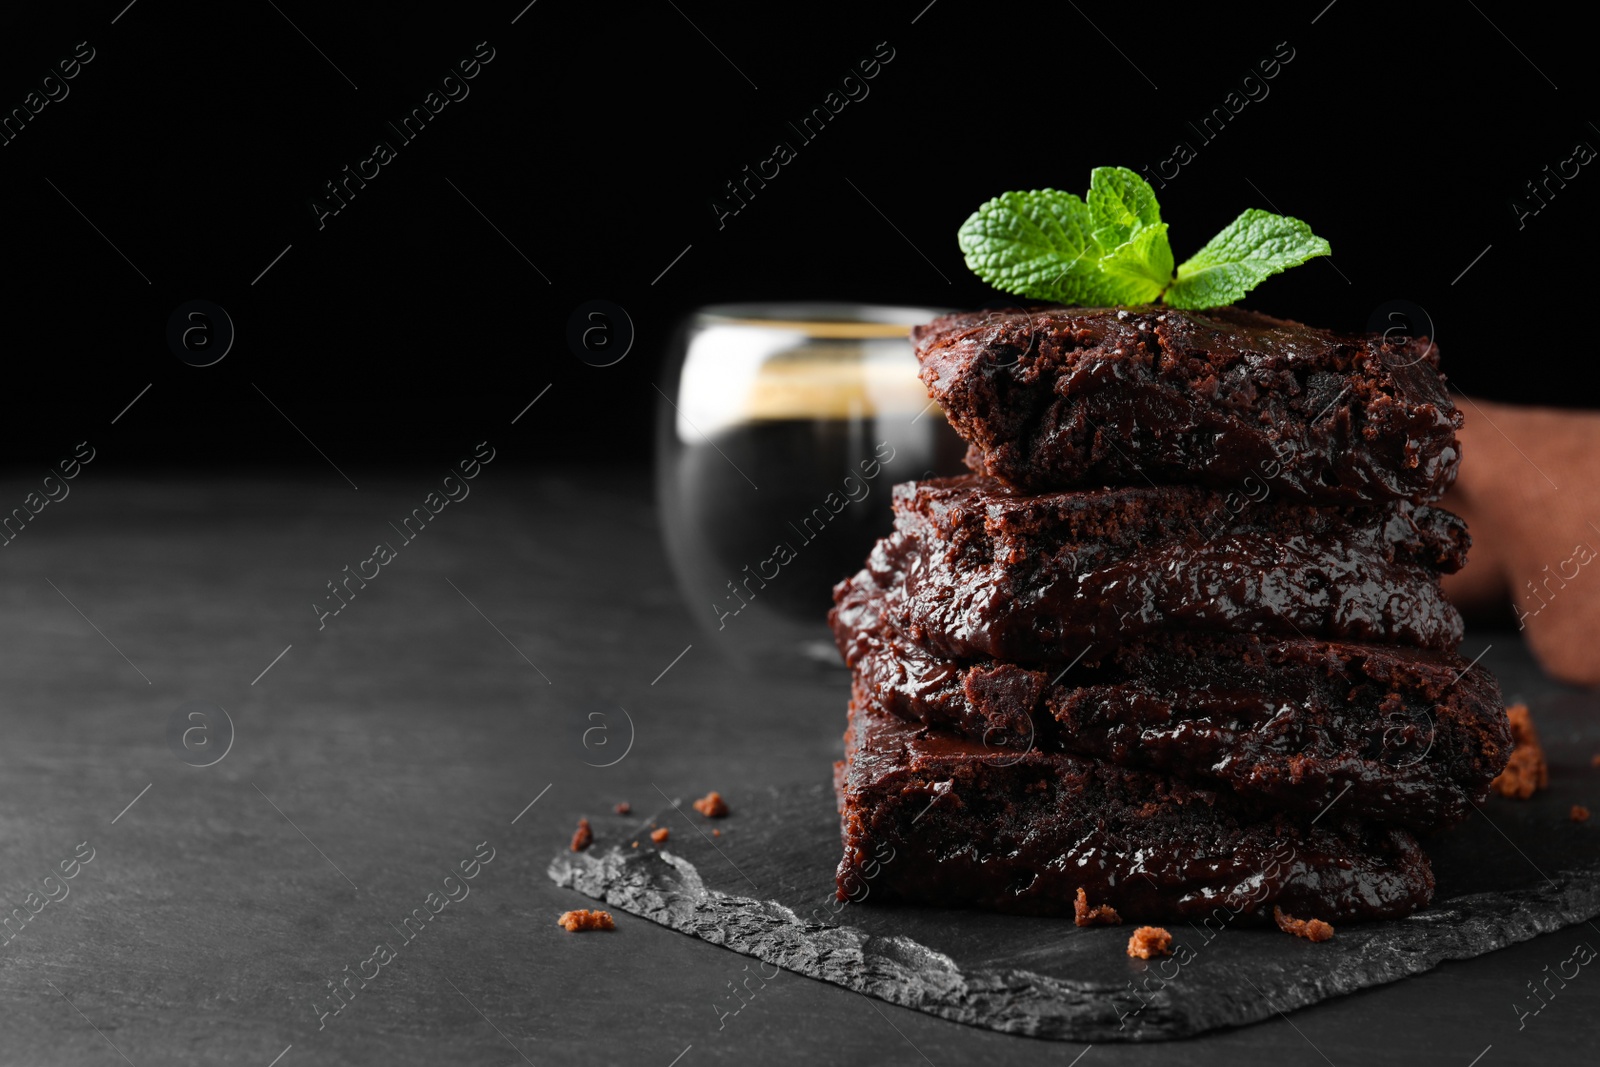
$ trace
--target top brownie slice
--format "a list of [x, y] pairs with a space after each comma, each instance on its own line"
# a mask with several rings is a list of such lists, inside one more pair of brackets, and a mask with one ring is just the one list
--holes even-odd
[[1453, 482], [1460, 455], [1455, 432], [1463, 421], [1445, 389], [1433, 343], [1425, 339], [1341, 335], [1231, 307], [1200, 312], [1166, 308], [1098, 309], [1039, 307], [953, 314], [912, 330], [922, 380], [968, 445], [970, 467], [1031, 491], [1110, 485], [1188, 484], [1311, 503], [1340, 504], [1396, 499], [1433, 500]]

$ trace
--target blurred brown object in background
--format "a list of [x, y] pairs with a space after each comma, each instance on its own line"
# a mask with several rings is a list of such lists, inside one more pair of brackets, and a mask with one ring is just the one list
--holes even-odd
[[1583, 686], [1600, 685], [1600, 658], [1594, 647], [1600, 632], [1600, 413], [1517, 407], [1463, 399], [1462, 461], [1457, 482], [1442, 504], [1466, 519], [1473, 540], [1467, 566], [1458, 574], [1444, 576], [1445, 593], [1469, 616], [1503, 609], [1508, 600], [1537, 660], [1556, 679]]

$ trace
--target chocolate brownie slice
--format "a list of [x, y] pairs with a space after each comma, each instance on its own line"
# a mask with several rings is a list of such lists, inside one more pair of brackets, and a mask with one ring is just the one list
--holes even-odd
[[963, 735], [997, 756], [1030, 747], [1077, 752], [1124, 766], [1162, 772], [1312, 814], [1333, 803], [1357, 816], [1428, 831], [1461, 822], [1482, 799], [1509, 756], [1511, 739], [1497, 682], [1452, 654], [1383, 645], [1201, 633], [1172, 633], [1136, 640], [1101, 660], [1082, 659], [1033, 669], [994, 660], [963, 661], [934, 655], [887, 626], [870, 598], [845, 621], [840, 643], [863, 702], [898, 717]]
[[1334, 922], [1403, 916], [1430, 900], [1434, 882], [1427, 858], [1411, 835], [1399, 828], [1366, 826], [1335, 809], [1317, 822], [1263, 810], [1230, 794], [1072, 754], [1030, 750], [1014, 758], [992, 759], [981, 746], [914, 726], [872, 708], [856, 706], [846, 736], [846, 759], [837, 777], [844, 854], [837, 873], [838, 898], [984, 908], [1029, 914], [1072, 915], [1078, 888], [1130, 921], [1207, 918], [1271, 921], [1273, 907]]
[[1400, 500], [1346, 508], [1230, 501], [1221, 494], [1185, 486], [1135, 487], [1025, 495], [989, 478], [971, 476], [902, 484], [894, 492], [896, 530], [877, 545], [856, 585], [883, 589], [900, 630], [931, 651], [955, 657], [987, 656], [1025, 663], [1100, 654], [1152, 630], [1207, 629], [1398, 643], [1452, 651], [1462, 639], [1462, 618], [1440, 591], [1439, 574], [1460, 569], [1469, 540], [1463, 522], [1445, 511]]
[[1125, 484], [1196, 484], [1251, 494], [1255, 485], [1280, 498], [1338, 504], [1391, 499], [1435, 500], [1452, 483], [1458, 463], [1461, 417], [1446, 392], [1435, 348], [1429, 340], [1341, 335], [1235, 308], [1189, 311], [1168, 308], [1096, 309], [1041, 307], [947, 315], [912, 331], [922, 379], [957, 431], [970, 442], [968, 466], [1021, 487], [1039, 489]]

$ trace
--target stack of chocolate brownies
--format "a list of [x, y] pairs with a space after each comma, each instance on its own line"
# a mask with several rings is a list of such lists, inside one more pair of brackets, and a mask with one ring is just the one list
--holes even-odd
[[1460, 519], [1431, 505], [1455, 478], [1459, 421], [1428, 339], [1343, 336], [1236, 309], [1198, 311], [1038, 308], [946, 315], [912, 334], [924, 383], [968, 445], [969, 475], [897, 485], [894, 532], [875, 546], [866, 568], [837, 587], [830, 622], [854, 681], [845, 759], [836, 770], [844, 847], [838, 896], [1055, 915], [1105, 905], [1130, 920], [1283, 913], [1332, 922], [1400, 916], [1430, 901], [1434, 875], [1417, 838], [1463, 820], [1507, 761], [1511, 740], [1496, 680], [1457, 655], [1463, 623], [1440, 593], [1439, 576], [1462, 566], [1469, 539]]

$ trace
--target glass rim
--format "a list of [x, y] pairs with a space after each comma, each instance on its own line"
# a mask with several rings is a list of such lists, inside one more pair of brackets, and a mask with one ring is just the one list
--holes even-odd
[[884, 305], [837, 301], [766, 301], [714, 304], [696, 309], [692, 317], [699, 324], [733, 324], [753, 326], [770, 326], [776, 329], [791, 328], [797, 325], [868, 326], [892, 326], [906, 329], [926, 323], [941, 315], [949, 313], [948, 309], [902, 305]]

